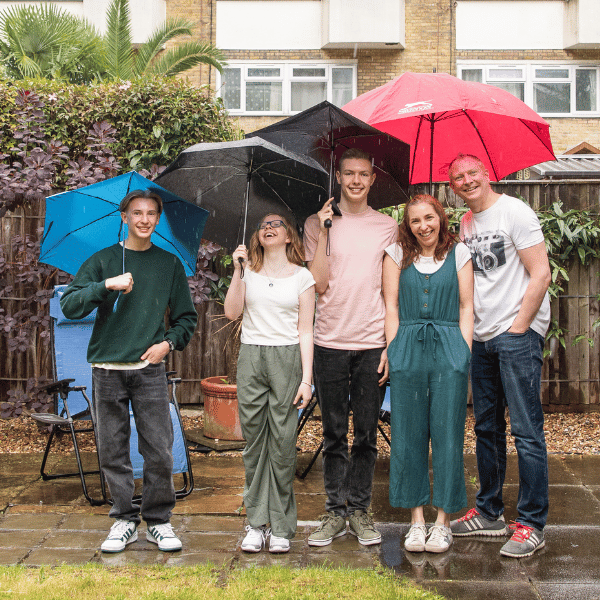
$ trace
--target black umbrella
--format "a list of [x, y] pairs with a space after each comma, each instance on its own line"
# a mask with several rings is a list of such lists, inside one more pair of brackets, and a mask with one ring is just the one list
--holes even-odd
[[369, 193], [368, 201], [370, 206], [377, 209], [406, 202], [408, 198], [410, 155], [410, 145], [376, 129], [328, 102], [324, 101], [300, 113], [247, 135], [251, 139], [258, 136], [284, 148], [313, 158], [329, 171], [329, 196], [334, 195], [335, 185], [334, 169], [340, 156], [346, 149], [356, 147], [366, 151], [373, 157], [376, 180]]
[[155, 181], [164, 188], [209, 211], [210, 215], [204, 229], [203, 237], [231, 250], [246, 242], [262, 217], [269, 212], [294, 216], [300, 225], [307, 217], [320, 209], [327, 198], [327, 172], [312, 159], [281, 148], [260, 138], [230, 142], [197, 144], [183, 151], [177, 158]]

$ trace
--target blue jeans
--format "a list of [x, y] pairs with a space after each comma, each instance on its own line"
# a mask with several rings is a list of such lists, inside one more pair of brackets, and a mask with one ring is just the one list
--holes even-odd
[[[342, 516], [361, 510], [366, 511], [371, 503], [372, 484], [377, 453], [377, 428], [379, 413], [386, 389], [378, 385], [379, 375], [377, 371], [383, 348], [353, 351], [327, 348], [314, 345], [314, 377], [322, 418], [324, 442], [323, 459], [324, 485], [327, 496], [326, 510]], [[354, 438], [350, 458], [348, 454], [348, 430], [350, 409], [353, 415]]]
[[512, 434], [515, 439], [519, 467], [518, 522], [542, 530], [546, 523], [548, 508], [548, 470], [547, 453], [543, 428], [544, 418], [540, 397], [541, 375], [544, 339], [536, 332], [530, 329], [523, 334], [503, 333], [485, 342], [473, 342], [471, 366], [471, 376], [475, 422], [477, 463], [480, 482], [480, 488], [477, 494], [477, 509], [486, 519], [497, 519], [504, 511], [502, 492], [506, 469], [506, 434], [505, 405], [509, 410]]
[[142, 369], [122, 371], [92, 368], [93, 389], [98, 438], [98, 452], [100, 463], [114, 503], [108, 516], [140, 523], [140, 507], [133, 504], [134, 480], [129, 451], [130, 429], [129, 403], [131, 403], [138, 435], [138, 449], [144, 459], [141, 515], [149, 525], [169, 522], [175, 502], [175, 493], [172, 474], [173, 464], [172, 448], [173, 444], [173, 430], [170, 416], [168, 394], [164, 363], [149, 365]]

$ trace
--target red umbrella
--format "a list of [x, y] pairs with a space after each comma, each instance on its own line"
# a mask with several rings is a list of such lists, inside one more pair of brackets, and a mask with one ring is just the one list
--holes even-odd
[[468, 82], [446, 74], [420, 74], [407, 72], [384, 85], [358, 97], [343, 107], [345, 111], [382, 131], [411, 144], [410, 184], [448, 180], [447, 172], [449, 164], [459, 153], [476, 155], [487, 167], [491, 180], [497, 181], [508, 174], [538, 163], [555, 159], [549, 133], [549, 125], [534, 111], [510, 93], [490, 85]]

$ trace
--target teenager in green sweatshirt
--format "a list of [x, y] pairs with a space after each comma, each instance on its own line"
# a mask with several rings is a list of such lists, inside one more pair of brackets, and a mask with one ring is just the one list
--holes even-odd
[[[123, 246], [117, 243], [94, 254], [81, 267], [61, 298], [61, 308], [66, 318], [79, 319], [98, 309], [86, 357], [92, 368], [99, 460], [113, 499], [110, 515], [116, 520], [101, 548], [104, 552], [119, 552], [137, 539], [137, 527], [143, 517], [147, 524], [146, 540], [157, 544], [161, 551], [181, 550], [181, 543], [169, 523], [176, 497], [172, 477], [172, 450], [173, 438], [164, 361], [167, 354], [174, 349], [183, 350], [193, 335], [197, 319], [183, 267], [177, 257], [153, 245], [150, 238], [159, 221], [163, 202], [155, 191], [135, 190], [127, 195], [120, 204], [121, 217], [129, 230]], [[143, 487], [141, 508], [133, 504], [134, 486], [133, 472], [129, 455], [129, 402], [133, 410], [138, 436], [139, 450], [144, 459]], [[168, 309], [168, 327], [165, 332], [165, 315]]]

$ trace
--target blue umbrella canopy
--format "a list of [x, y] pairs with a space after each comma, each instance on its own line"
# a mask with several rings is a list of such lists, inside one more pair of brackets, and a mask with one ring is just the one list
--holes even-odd
[[131, 191], [138, 189], [150, 189], [158, 193], [163, 201], [163, 211], [158, 225], [152, 236], [153, 244], [179, 257], [188, 276], [195, 274], [197, 256], [208, 211], [186, 201], [135, 172], [131, 172], [86, 187], [57, 194], [47, 198], [45, 224], [39, 260], [74, 275], [86, 259], [96, 252], [125, 239], [119, 206], [121, 200]]

